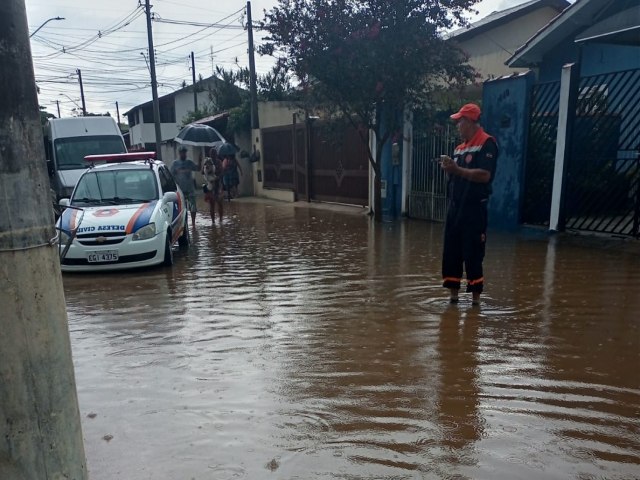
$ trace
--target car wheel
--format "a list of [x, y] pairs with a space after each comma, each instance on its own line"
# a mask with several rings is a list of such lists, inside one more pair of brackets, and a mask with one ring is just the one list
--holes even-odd
[[187, 218], [185, 215], [185, 222], [183, 232], [181, 236], [180, 236], [178, 240], [179, 246], [183, 248], [187, 248], [188, 247], [190, 243], [190, 239], [188, 226], [187, 222]]
[[171, 238], [171, 233], [168, 229], [166, 235], [165, 247], [164, 260], [163, 264], [166, 266], [173, 266], [174, 261]]

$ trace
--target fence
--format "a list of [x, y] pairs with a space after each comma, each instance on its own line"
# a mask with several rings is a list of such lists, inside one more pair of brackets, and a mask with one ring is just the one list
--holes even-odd
[[409, 217], [440, 222], [444, 222], [446, 217], [447, 203], [447, 177], [435, 160], [442, 154], [452, 155], [453, 151], [458, 143], [457, 135], [453, 126], [447, 125], [443, 127], [437, 127], [429, 134], [422, 133], [414, 135], [413, 142], [411, 173], [411, 185], [409, 197]]
[[559, 107], [560, 81], [535, 85], [532, 91], [528, 147], [525, 171], [524, 194], [524, 199], [522, 207], [522, 223], [538, 225], [548, 225], [550, 214], [556, 143]]
[[639, 236], [640, 202], [640, 69], [581, 78], [580, 83], [573, 129], [571, 154], [568, 160], [564, 206], [565, 228], [628, 236]]

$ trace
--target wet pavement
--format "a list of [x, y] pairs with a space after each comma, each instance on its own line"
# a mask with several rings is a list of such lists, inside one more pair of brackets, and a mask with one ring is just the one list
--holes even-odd
[[90, 479], [305, 479], [640, 479], [640, 256], [619, 242], [591, 242], [566, 237], [549, 241], [545, 235], [489, 234], [485, 275], [488, 284], [481, 308], [475, 308], [465, 295], [458, 306], [450, 306], [440, 285], [441, 225], [413, 221], [374, 227], [363, 214], [279, 204], [233, 201], [224, 225], [215, 227], [202, 215], [189, 252], [177, 252], [175, 268], [103, 275], [65, 275], [64, 282]]

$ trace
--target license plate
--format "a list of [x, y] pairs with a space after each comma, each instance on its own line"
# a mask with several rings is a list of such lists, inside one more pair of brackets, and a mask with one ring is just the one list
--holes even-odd
[[89, 263], [114, 262], [118, 260], [118, 250], [107, 250], [105, 251], [99, 251], [87, 252], [86, 257]]

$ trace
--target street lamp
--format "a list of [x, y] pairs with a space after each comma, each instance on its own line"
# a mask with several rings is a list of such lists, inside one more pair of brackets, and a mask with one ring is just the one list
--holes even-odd
[[56, 16], [58, 17], [54, 17], [50, 18], [47, 20], [42, 24], [33, 32], [29, 35], [29, 38], [33, 37], [33, 35], [34, 35], [49, 22], [53, 20], [65, 20], [65, 18], [64, 17]]

